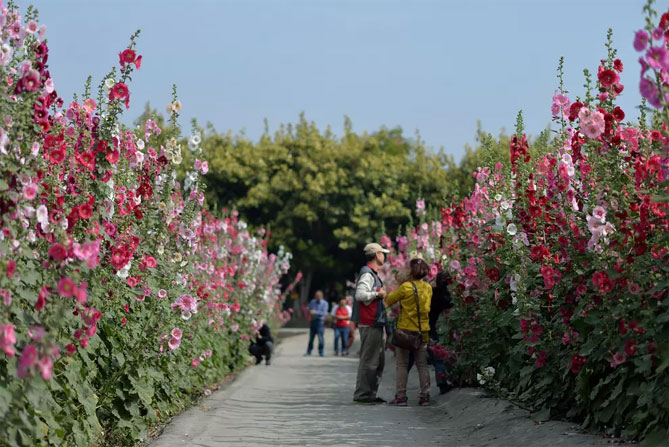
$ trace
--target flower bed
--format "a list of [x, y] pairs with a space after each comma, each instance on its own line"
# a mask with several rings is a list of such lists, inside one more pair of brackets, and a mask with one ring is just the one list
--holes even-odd
[[[58, 94], [48, 69], [49, 48], [44, 40], [45, 29], [31, 8], [23, 18], [17, 8], [0, 4], [0, 222], [0, 445], [93, 445], [104, 441], [111, 445], [131, 445], [147, 436], [147, 427], [165, 420], [191, 403], [229, 373], [245, 365], [249, 337], [259, 320], [280, 314], [279, 278], [289, 269], [289, 253], [268, 254], [266, 233], [251, 234], [233, 211], [217, 216], [205, 210], [199, 175], [206, 172], [207, 163], [197, 160], [182, 183], [177, 180], [177, 167], [182, 161], [177, 120], [181, 104], [174, 97], [169, 107], [171, 124], [162, 128], [150, 119], [134, 132], [119, 125], [119, 117], [132, 100], [128, 85], [131, 73], [141, 67], [142, 57], [135, 51], [135, 37], [119, 55], [119, 63], [100, 84], [95, 99], [88, 84], [84, 95], [67, 105]], [[196, 160], [199, 150], [199, 135], [191, 136], [188, 147]]]
[[[560, 128], [552, 149], [531, 157], [530, 145], [522, 130], [522, 119], [510, 145], [510, 158], [477, 170], [475, 191], [462, 202], [443, 207], [439, 221], [430, 222], [420, 201], [416, 210], [423, 222], [403, 237], [397, 238], [398, 249], [391, 256], [385, 272], [388, 277], [419, 253], [433, 265], [431, 276], [444, 267], [454, 278], [452, 290], [456, 305], [442, 321], [443, 340], [438, 352], [451, 363], [452, 378], [463, 384], [483, 384], [537, 412], [536, 418], [568, 417], [630, 439], [667, 440], [669, 423], [669, 237], [668, 203], [669, 147], [668, 117], [669, 107], [669, 12], [658, 18], [648, 7], [648, 29], [637, 32], [635, 46], [641, 53], [641, 92], [654, 109], [643, 112], [642, 124], [624, 123], [625, 114], [614, 102], [623, 89], [618, 75], [624, 68], [611, 46], [598, 71], [596, 89], [587, 90], [584, 99], [575, 100], [560, 87], [554, 96], [553, 115]], [[390, 248], [392, 242], [386, 237], [383, 243]]]

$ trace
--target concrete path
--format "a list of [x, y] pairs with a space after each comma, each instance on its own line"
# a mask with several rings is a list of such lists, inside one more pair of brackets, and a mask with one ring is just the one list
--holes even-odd
[[[542, 424], [537, 424], [505, 401], [482, 397], [482, 391], [475, 389], [459, 389], [440, 396], [433, 383], [432, 397], [437, 403], [430, 407], [417, 407], [418, 383], [416, 370], [411, 372], [409, 380], [409, 408], [357, 405], [352, 403], [358, 360], [355, 356], [337, 357], [332, 356], [332, 331], [326, 331], [326, 357], [303, 357], [307, 343], [307, 334], [301, 330], [282, 340], [271, 366], [260, 365], [248, 368], [233, 383], [202, 401], [201, 405], [187, 411], [173, 420], [153, 443], [151, 447], [206, 446], [386, 446], [418, 447], [436, 445], [447, 446], [590, 446], [607, 444], [607, 440], [599, 436], [583, 434], [572, 424], [552, 421]], [[388, 352], [386, 367], [379, 395], [387, 399], [394, 397], [394, 362], [392, 353]]]

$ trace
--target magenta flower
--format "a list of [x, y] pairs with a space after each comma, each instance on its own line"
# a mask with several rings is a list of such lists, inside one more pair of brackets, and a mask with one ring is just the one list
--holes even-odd
[[645, 57], [647, 62], [650, 67], [656, 70], [669, 69], [669, 53], [666, 48], [662, 47], [651, 47], [647, 52]]
[[17, 372], [19, 378], [24, 378], [29, 376], [29, 370], [37, 361], [38, 354], [37, 350], [35, 346], [29, 343], [24, 349], [20, 357], [18, 363]]
[[636, 51], [643, 51], [646, 47], [648, 43], [649, 39], [649, 36], [647, 32], [643, 30], [639, 30], [635, 35], [634, 42], [634, 47]]
[[655, 83], [650, 80], [646, 78], [642, 78], [640, 82], [640, 92], [643, 97], [646, 98], [653, 107], [658, 108], [661, 106], [659, 91]]
[[76, 291], [77, 287], [73, 280], [67, 277], [64, 277], [59, 280], [57, 288], [59, 294], [64, 297], [69, 297], [74, 295]]
[[179, 340], [182, 338], [182, 331], [178, 328], [174, 328], [171, 332], [172, 337]]

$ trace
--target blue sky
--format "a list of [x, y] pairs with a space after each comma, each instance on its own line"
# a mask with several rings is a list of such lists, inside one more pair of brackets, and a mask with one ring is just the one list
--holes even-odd
[[527, 131], [535, 135], [550, 123], [550, 102], [557, 83], [555, 74], [559, 56], [565, 56], [565, 82], [572, 95], [583, 94], [583, 67], [595, 73], [599, 59], [607, 56], [604, 45], [607, 28], [614, 28], [614, 42], [626, 67], [620, 81], [626, 86], [620, 102], [628, 117], [638, 116], [638, 57], [632, 47], [633, 33], [643, 25], [642, 0], [403, 0], [191, 0], [187, 1], [157, 0], [18, 0], [19, 6], [35, 5], [40, 11], [40, 22], [47, 24], [50, 47], [49, 65], [58, 91], [68, 102], [73, 92], [81, 92], [87, 75], [94, 75], [94, 86], [118, 59], [117, 53], [126, 46], [130, 35], [138, 28], [143, 29], [137, 47], [145, 59], [131, 86], [131, 110], [126, 114], [129, 123], [142, 111], [146, 100], [162, 111], [170, 98], [172, 84], [176, 82], [183, 107], [181, 124], [186, 132], [193, 116], [201, 123], [212, 122], [217, 130], [245, 131], [253, 140], [263, 133], [263, 118], [267, 118], [272, 131], [281, 123], [294, 122], [302, 110], [323, 129], [328, 124], [339, 134], [346, 114], [351, 117], [356, 132], [400, 125], [411, 136], [417, 128], [428, 146], [444, 149], [459, 161], [466, 143], [474, 143], [477, 119], [486, 131], [497, 134], [502, 127], [511, 132], [518, 109], [523, 109]]

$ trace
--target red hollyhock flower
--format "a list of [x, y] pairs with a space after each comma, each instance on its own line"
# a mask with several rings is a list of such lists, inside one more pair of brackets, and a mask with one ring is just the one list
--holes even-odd
[[133, 63], [135, 61], [136, 57], [136, 53], [134, 50], [130, 49], [126, 49], [119, 53], [119, 61], [121, 66], [123, 67], [127, 64]]
[[614, 62], [614, 69], [620, 73], [621, 72], [623, 72], [623, 64], [621, 60], [619, 59], [615, 59]]
[[46, 297], [48, 293], [47, 287], [43, 287], [39, 293], [38, 295], [38, 299], [35, 305], [35, 311], [39, 311], [43, 309], [46, 303]]
[[126, 84], [122, 83], [118, 83], [110, 89], [109, 100], [112, 101], [119, 99], [124, 99], [125, 101], [126, 108], [129, 108], [129, 90]]
[[627, 339], [626, 342], [625, 347], [625, 351], [628, 356], [631, 356], [635, 354], [638, 348], [637, 346], [637, 342], [636, 341], [631, 339]]
[[537, 368], [541, 368], [545, 366], [547, 362], [548, 357], [548, 353], [545, 351], [541, 351], [535, 362], [535, 364]]
[[6, 271], [7, 278], [10, 279], [12, 278], [15, 272], [16, 268], [16, 264], [14, 260], [10, 260], [8, 263]]
[[579, 356], [578, 354], [574, 354], [571, 361], [570, 367], [573, 374], [578, 374], [578, 373], [581, 369], [583, 365], [586, 361], [586, 357]]
[[79, 206], [78, 209], [79, 216], [84, 219], [87, 219], [91, 217], [93, 212], [92, 207], [90, 204], [86, 203]]
[[498, 269], [493, 267], [494, 268], [489, 268], [486, 272], [487, 277], [493, 282], [497, 282], [500, 278], [499, 270]]
[[612, 113], [613, 117], [616, 121], [621, 121], [625, 118], [625, 114], [623, 110], [619, 107], [616, 107], [613, 111]]
[[65, 151], [61, 148], [56, 148], [50, 152], [49, 155], [49, 161], [54, 164], [59, 164], [63, 162], [64, 160], [66, 155]]
[[569, 115], [568, 117], [569, 121], [573, 121], [577, 119], [578, 118], [578, 114], [580, 110], [584, 105], [583, 103], [577, 101], [577, 102], [572, 103], [569, 110]]
[[598, 73], [598, 79], [600, 83], [603, 88], [609, 88], [620, 81], [620, 78], [617, 72], [613, 70], [607, 69], [608, 70], [603, 70]]
[[119, 152], [114, 150], [109, 150], [106, 155], [106, 159], [110, 162], [108, 163], [114, 164], [118, 162], [119, 156]]
[[67, 256], [67, 252], [65, 248], [62, 244], [58, 243], [55, 243], [49, 248], [48, 253], [51, 258], [57, 261], [60, 261], [64, 260]]

